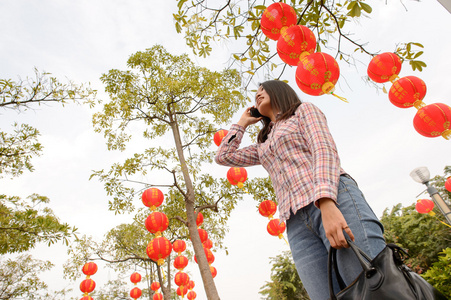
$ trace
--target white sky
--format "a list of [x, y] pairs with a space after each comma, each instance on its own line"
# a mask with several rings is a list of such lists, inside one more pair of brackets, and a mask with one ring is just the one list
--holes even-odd
[[[112, 68], [125, 69], [125, 61], [133, 53], [160, 43], [173, 54], [189, 53], [182, 36], [175, 33], [172, 15], [176, 8], [172, 1], [116, 0], [41, 1], [21, 0], [10, 1], [2, 0], [0, 4], [2, 15], [0, 19], [0, 78], [13, 78], [33, 76], [33, 67], [50, 72], [62, 81], [67, 77], [76, 82], [91, 82], [92, 86], [102, 92], [103, 87], [98, 78]], [[297, 89], [302, 99], [313, 102], [325, 112], [341, 156], [343, 168], [357, 180], [367, 199], [377, 215], [381, 216], [384, 209], [399, 203], [406, 205], [413, 203], [424, 188], [408, 176], [415, 167], [428, 166], [432, 176], [442, 174], [444, 166], [451, 164], [451, 142], [441, 138], [430, 139], [419, 135], [413, 128], [412, 122], [416, 109], [399, 109], [390, 103], [386, 94], [379, 94], [363, 81], [370, 58], [360, 55], [361, 61], [356, 67], [349, 67], [339, 61], [342, 73], [336, 93], [347, 98], [351, 104], [346, 104], [331, 96], [309, 97]], [[70, 105], [64, 108], [54, 105], [18, 114], [11, 111], [0, 111], [0, 128], [7, 131], [13, 121], [28, 123], [38, 128], [42, 135], [40, 140], [45, 148], [42, 156], [33, 160], [36, 171], [17, 178], [0, 180], [0, 193], [25, 197], [34, 192], [48, 196], [51, 200], [50, 206], [62, 220], [78, 227], [81, 234], [89, 234], [101, 239], [104, 233], [117, 224], [130, 221], [130, 216], [116, 216], [107, 210], [107, 197], [100, 182], [88, 179], [92, 170], [107, 168], [114, 162], [122, 161], [126, 154], [107, 151], [102, 136], [94, 133], [91, 124], [91, 111], [85, 107]], [[410, 66], [404, 64], [400, 76], [415, 75], [426, 81], [428, 91], [424, 100], [427, 104], [441, 102], [450, 105], [451, 60], [449, 60], [451, 28], [451, 15], [436, 1], [404, 1], [405, 8], [398, 0], [385, 6], [385, 1], [372, 1], [373, 11], [370, 19], [363, 19], [356, 28], [356, 39], [370, 42], [368, 48], [374, 52], [394, 51], [396, 43], [411, 41], [420, 42], [425, 46], [423, 59], [428, 65], [424, 72], [412, 72]], [[233, 213], [229, 224], [231, 229], [224, 241], [229, 250], [229, 256], [217, 251], [214, 265], [219, 271], [215, 281], [222, 299], [259, 299], [258, 290], [270, 276], [269, 257], [275, 256], [288, 248], [284, 241], [270, 236], [266, 231], [267, 220], [257, 213], [255, 202], [246, 198]], [[82, 296], [77, 287], [82, 279], [75, 282], [63, 281], [61, 266], [67, 258], [65, 246], [57, 245], [50, 248], [41, 245], [32, 253], [36, 258], [54, 261], [56, 268], [42, 276], [53, 290], [68, 286], [73, 287], [75, 296]], [[230, 46], [223, 44], [206, 60], [195, 58], [196, 63], [218, 69], [225, 67]], [[206, 299], [196, 265], [188, 266], [196, 282], [197, 299]], [[99, 286], [113, 275], [103, 268], [93, 278]], [[259, 175], [262, 168], [248, 168], [250, 177]], [[293, 68], [282, 78], [294, 82]], [[218, 166], [216, 171], [226, 173], [227, 168]]]

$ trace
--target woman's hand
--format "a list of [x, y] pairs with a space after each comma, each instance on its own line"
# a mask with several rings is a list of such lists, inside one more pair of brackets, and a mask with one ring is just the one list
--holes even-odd
[[342, 213], [337, 207], [335, 203], [332, 199], [324, 198], [319, 200], [323, 226], [327, 237], [332, 247], [338, 249], [345, 248], [349, 247], [344, 235], [343, 230], [348, 234], [352, 241], [354, 241], [354, 236], [352, 232], [348, 226], [346, 221]]
[[251, 117], [250, 110], [253, 107], [248, 107], [242, 115], [237, 123], [239, 125], [245, 128], [246, 130], [247, 126], [248, 126], [256, 123], [262, 119], [262, 117], [258, 118]]

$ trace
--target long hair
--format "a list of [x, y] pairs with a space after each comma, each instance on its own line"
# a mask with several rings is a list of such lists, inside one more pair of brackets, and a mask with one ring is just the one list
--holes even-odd
[[[277, 119], [276, 121], [287, 119], [294, 114], [299, 105], [302, 103], [294, 90], [286, 83], [282, 81], [276, 80], [271, 80], [261, 83], [260, 85], [266, 92], [270, 98], [270, 102], [272, 109], [278, 112]], [[271, 129], [270, 125], [271, 121], [268, 117], [263, 117], [262, 121], [263, 127], [260, 131], [257, 138], [258, 143], [264, 143], [268, 137], [268, 135]]]

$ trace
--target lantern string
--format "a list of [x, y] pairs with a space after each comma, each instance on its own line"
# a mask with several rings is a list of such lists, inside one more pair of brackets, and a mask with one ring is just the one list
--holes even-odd
[[332, 92], [330, 92], [330, 94], [347, 103], [349, 103], [349, 101], [347, 101], [347, 99], [343, 97], [337, 95]]
[[451, 226], [448, 224], [444, 222], [439, 219], [438, 218], [434, 213], [434, 217], [441, 223], [451, 228]]

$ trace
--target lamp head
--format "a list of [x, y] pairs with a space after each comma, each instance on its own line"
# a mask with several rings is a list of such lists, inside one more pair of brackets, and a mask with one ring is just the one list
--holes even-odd
[[427, 167], [419, 167], [415, 169], [409, 175], [417, 182], [424, 184], [430, 181], [430, 173]]

